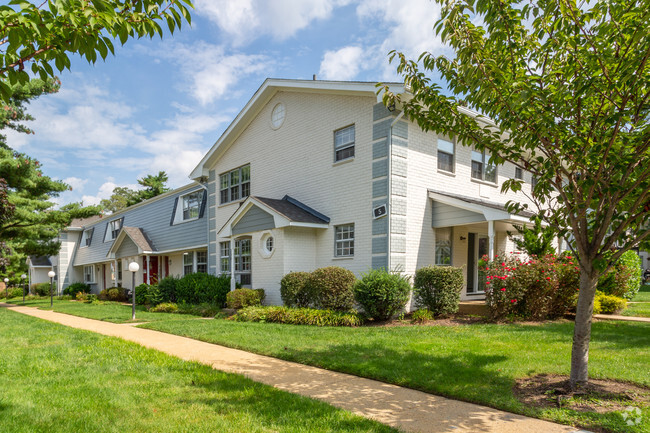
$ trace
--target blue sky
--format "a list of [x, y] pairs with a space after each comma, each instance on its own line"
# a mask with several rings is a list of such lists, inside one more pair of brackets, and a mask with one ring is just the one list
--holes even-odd
[[317, 73], [318, 79], [376, 81], [398, 80], [394, 65], [388, 64], [388, 52], [394, 48], [416, 58], [424, 50], [440, 54], [446, 51], [431, 29], [439, 16], [438, 6], [426, 0], [196, 0], [191, 25], [161, 39], [131, 40], [105, 61], [90, 65], [79, 59], [73, 59], [71, 71], [61, 74], [62, 88], [58, 94], [41, 97], [30, 105], [29, 112], [37, 118], [30, 125], [35, 131], [34, 136], [8, 132], [9, 145], [42, 161], [46, 175], [68, 182], [74, 189], [54, 200], [59, 204], [81, 201], [88, 205], [108, 197], [116, 186], [135, 187], [137, 178], [163, 170], [169, 174], [169, 187], [178, 187], [190, 182], [187, 176], [266, 78], [310, 79]]

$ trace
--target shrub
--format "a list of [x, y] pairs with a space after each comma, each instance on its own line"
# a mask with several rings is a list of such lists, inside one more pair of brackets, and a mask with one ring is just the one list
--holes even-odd
[[93, 294], [88, 294], [86, 295], [85, 295], [87, 304], [88, 303], [93, 303], [97, 302], [98, 298], [97, 295]]
[[75, 296], [75, 299], [78, 301], [83, 301], [83, 302], [87, 301], [88, 294], [87, 293], [82, 291], [78, 291]]
[[176, 282], [175, 290], [177, 303], [184, 302], [192, 304], [210, 303], [220, 306], [226, 305], [226, 296], [230, 289], [230, 277], [223, 275], [219, 277], [204, 273], [193, 273], [184, 276]]
[[77, 294], [81, 292], [84, 293], [90, 293], [91, 290], [89, 285], [79, 282], [70, 285], [63, 290], [63, 294], [65, 295], [69, 295], [75, 298]]
[[304, 308], [291, 308], [284, 306], [269, 306], [267, 307], [247, 307], [240, 310], [235, 315], [230, 318], [232, 320], [246, 322], [265, 322], [304, 325], [325, 326], [357, 326], [361, 325], [363, 321], [357, 312], [345, 312]]
[[9, 287], [8, 289], [2, 290], [0, 292], [0, 298], [5, 298], [7, 295], [7, 299], [9, 299], [17, 297], [22, 297], [23, 295], [23, 288], [21, 287]]
[[638, 255], [633, 251], [628, 251], [623, 254], [609, 271], [599, 278], [597, 290], [606, 294], [630, 300], [634, 297], [640, 288], [641, 282], [641, 261]]
[[119, 287], [112, 287], [110, 288], [104, 289], [100, 292], [99, 297], [100, 300], [105, 300], [119, 302], [127, 302], [128, 300], [126, 289]]
[[601, 292], [597, 291], [595, 296], [594, 305], [594, 314], [613, 314], [617, 313], [626, 308], [627, 304], [627, 300], [623, 298], [605, 294]]
[[316, 302], [316, 306], [323, 309], [329, 309], [339, 311], [346, 311], [351, 309], [354, 305], [354, 296], [352, 288], [356, 280], [354, 274], [349, 270], [339, 267], [332, 266], [332, 267], [319, 268], [312, 272], [309, 277], [306, 290], [314, 295]]
[[415, 323], [423, 323], [425, 322], [433, 319], [433, 315], [431, 313], [428, 309], [419, 309], [412, 313], [411, 321]]
[[256, 306], [261, 305], [262, 300], [261, 297], [264, 293], [263, 288], [261, 293], [257, 290], [243, 288], [241, 289], [237, 289], [233, 291], [228, 292], [226, 297], [227, 301], [226, 301], [228, 308], [235, 309], [240, 309], [249, 306]]
[[147, 300], [146, 300], [149, 289], [151, 286], [145, 283], [136, 286], [135, 291], [135, 303], [138, 305], [143, 305], [147, 303]]
[[149, 309], [150, 313], [151, 312], [175, 313], [178, 312], [178, 305], [174, 303], [161, 303], [156, 306]]
[[388, 320], [404, 308], [409, 299], [411, 287], [409, 282], [409, 278], [396, 273], [390, 273], [384, 269], [376, 269], [364, 274], [360, 280], [357, 280], [354, 286], [354, 296], [356, 301], [363, 309], [368, 317], [377, 320]]
[[198, 305], [183, 303], [178, 304], [178, 314], [188, 314], [205, 317], [214, 317], [221, 312], [221, 308], [213, 304], [203, 303]]
[[179, 277], [173, 276], [167, 276], [158, 281], [158, 289], [160, 297], [160, 302], [177, 302], [176, 293], [176, 287]]
[[285, 275], [281, 280], [280, 287], [281, 298], [284, 304], [289, 307], [308, 307], [315, 302], [314, 295], [309, 290], [308, 281], [311, 273], [306, 272], [292, 272]]
[[41, 296], [50, 296], [50, 292], [51, 284], [48, 282], [44, 282], [42, 283], [38, 283], [31, 286], [32, 290], [36, 295]]
[[448, 266], [427, 266], [416, 271], [414, 279], [414, 298], [416, 306], [428, 308], [431, 313], [435, 316], [446, 315], [452, 314], [458, 311], [460, 299], [460, 293], [462, 289], [464, 281], [461, 268]]

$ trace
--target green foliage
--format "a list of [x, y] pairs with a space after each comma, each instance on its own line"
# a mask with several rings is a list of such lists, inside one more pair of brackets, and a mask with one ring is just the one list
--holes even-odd
[[165, 303], [161, 303], [149, 309], [150, 312], [175, 313], [178, 312], [178, 305], [174, 303], [170, 303], [166, 302]]
[[597, 289], [603, 293], [627, 299], [632, 300], [638, 291], [641, 285], [641, 261], [637, 253], [633, 251], [627, 251], [615, 262], [613, 267], [599, 278]]
[[434, 317], [430, 310], [426, 309], [419, 309], [413, 312], [411, 318], [412, 322], [417, 323], [423, 323], [433, 319]]
[[244, 288], [240, 289], [236, 289], [227, 293], [226, 300], [227, 307], [233, 309], [239, 309], [250, 306], [257, 306], [261, 305], [264, 293], [263, 288], [261, 291]]
[[418, 269], [415, 274], [414, 281], [414, 297], [415, 305], [419, 307], [425, 307], [435, 316], [441, 316], [452, 314], [458, 311], [460, 299], [460, 295], [464, 282], [462, 270], [461, 268], [446, 266], [429, 266]]
[[180, 278], [172, 275], [159, 279], [158, 285], [158, 289], [162, 302], [177, 302], [176, 293], [176, 285]]
[[218, 305], [207, 303], [202, 303], [197, 305], [184, 303], [178, 304], [178, 314], [186, 314], [198, 316], [203, 317], [214, 317], [220, 314], [222, 308]]
[[4, 298], [9, 299], [23, 296], [23, 288], [21, 287], [8, 287], [10, 288], [4, 290], [0, 290], [0, 298]]
[[542, 220], [538, 217], [531, 218], [534, 224], [532, 228], [522, 225], [514, 225], [514, 226], [521, 238], [515, 236], [508, 231], [508, 235], [519, 250], [523, 251], [530, 256], [541, 257], [554, 253], [553, 241], [557, 235], [557, 231], [551, 226], [542, 227]]
[[305, 272], [290, 272], [283, 277], [280, 284], [280, 288], [281, 298], [284, 304], [289, 307], [299, 307], [304, 308], [308, 307], [314, 303], [314, 295], [310, 291], [310, 286], [307, 284], [311, 273]]
[[51, 283], [47, 282], [43, 282], [43, 283], [32, 284], [31, 289], [36, 295], [41, 296], [48, 296], [50, 295]]
[[192, 304], [210, 303], [219, 306], [225, 305], [226, 301], [226, 296], [230, 289], [230, 277], [225, 275], [215, 276], [204, 273], [193, 273], [184, 276], [176, 282], [176, 301], [179, 303], [184, 302]]
[[315, 300], [315, 304], [318, 308], [335, 310], [340, 311], [349, 311], [354, 305], [354, 296], [352, 288], [356, 280], [356, 278], [352, 272], [346, 269], [339, 267], [331, 266], [317, 269], [310, 274], [307, 284], [307, 292], [313, 294]]
[[346, 312], [305, 308], [293, 308], [282, 306], [269, 306], [267, 307], [248, 307], [238, 310], [237, 314], [231, 317], [232, 320], [243, 322], [259, 322], [280, 323], [302, 325], [327, 326], [359, 326], [364, 322], [356, 312]]
[[63, 294], [65, 295], [69, 295], [75, 297], [78, 293], [82, 292], [86, 294], [91, 292], [90, 286], [86, 284], [79, 282], [70, 285], [63, 290]]
[[131, 300], [127, 296], [126, 289], [121, 287], [113, 287], [109, 288], [103, 289], [100, 293], [98, 297], [101, 300], [105, 300], [117, 302], [127, 302]]
[[597, 290], [594, 302], [594, 314], [617, 314], [626, 308], [627, 304], [627, 300], [623, 298], [611, 295], [608, 295]]
[[364, 274], [361, 279], [356, 281], [353, 289], [356, 302], [362, 307], [368, 317], [377, 320], [388, 320], [404, 308], [409, 299], [411, 288], [408, 277], [400, 275], [399, 273], [390, 273], [384, 269], [376, 269]]
[[109, 53], [114, 54], [114, 40], [124, 44], [131, 38], [162, 36], [164, 32], [160, 24], [165, 24], [171, 33], [180, 28], [184, 20], [189, 24], [191, 19], [188, 8], [193, 6], [189, 0], [146, 0], [135, 2], [125, 2], [121, 0], [105, 0], [101, 2], [54, 1], [31, 3], [27, 1], [14, 2], [13, 6], [0, 5], [0, 44], [4, 45], [0, 57], [0, 98], [7, 102], [12, 94], [11, 85], [28, 83], [31, 75], [24, 68], [30, 64], [30, 72], [44, 80], [55, 76], [54, 67], [60, 72], [70, 68], [70, 55], [76, 54], [93, 64], [98, 58], [105, 59]]
[[145, 283], [144, 283], [135, 287], [135, 303], [138, 305], [145, 305], [147, 302], [147, 295], [149, 290], [151, 286]]
[[564, 255], [558, 258], [552, 255], [548, 255], [540, 258], [535, 258], [522, 262], [519, 258], [511, 256], [498, 257], [493, 261], [485, 261], [483, 269], [486, 276], [486, 303], [492, 320], [502, 320], [508, 317], [535, 320], [555, 319], [562, 316], [575, 306], [579, 287], [579, 272], [573, 257], [569, 255]]

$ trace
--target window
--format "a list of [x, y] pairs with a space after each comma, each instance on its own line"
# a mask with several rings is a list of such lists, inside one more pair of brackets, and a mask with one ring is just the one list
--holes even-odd
[[239, 200], [248, 197], [250, 194], [250, 166], [247, 165], [220, 175], [220, 203], [223, 204]]
[[202, 191], [196, 191], [182, 197], [183, 220], [187, 220], [194, 219], [199, 217], [199, 210], [201, 203]]
[[273, 251], [273, 241], [274, 243], [273, 237], [269, 237], [266, 239], [265, 246], [266, 249], [269, 253]]
[[86, 229], [88, 230], [84, 230], [81, 241], [81, 247], [87, 247], [91, 245], [92, 237], [94, 229]]
[[515, 179], [522, 180], [524, 179], [523, 170], [523, 169], [519, 167], [515, 167]]
[[346, 225], [335, 226], [335, 257], [354, 257], [354, 224], [348, 224]]
[[236, 274], [241, 285], [251, 285], [251, 238], [244, 238], [235, 241], [234, 256], [235, 273]]
[[334, 132], [335, 157], [335, 161], [339, 161], [355, 157], [354, 147], [355, 143], [355, 126], [352, 125]]
[[117, 237], [122, 227], [122, 224], [123, 218], [121, 218], [109, 222], [107, 226], [107, 229], [105, 238], [105, 242], [113, 240]]
[[437, 159], [438, 157], [437, 168], [440, 170], [454, 173], [454, 143], [449, 141], [438, 138], [438, 148]]
[[184, 253], [183, 256], [183, 271], [184, 275], [190, 274], [194, 272], [194, 256], [193, 252], [188, 252], [190, 253]]
[[202, 273], [207, 273], [207, 252], [205, 251], [197, 251], [196, 254], [196, 271]]
[[533, 189], [537, 185], [538, 181], [537, 177], [533, 175], [531, 179], [531, 186]]
[[230, 274], [231, 269], [230, 266], [230, 242], [220, 242], [220, 272], [224, 274]]
[[435, 265], [451, 265], [451, 249], [452, 245], [451, 240], [451, 228], [445, 228], [441, 229], [436, 229], [435, 232], [436, 237], [435, 242]]
[[281, 127], [284, 121], [286, 113], [285, 107], [281, 102], [275, 105], [272, 111], [271, 118], [272, 129], [277, 129]]
[[490, 155], [484, 151], [480, 152], [472, 149], [471, 156], [471, 177], [475, 179], [482, 180], [489, 182], [496, 183], [496, 166], [489, 163]]
[[95, 282], [94, 273], [94, 267], [91, 265], [87, 266], [84, 266], [84, 282], [87, 283], [93, 283]]

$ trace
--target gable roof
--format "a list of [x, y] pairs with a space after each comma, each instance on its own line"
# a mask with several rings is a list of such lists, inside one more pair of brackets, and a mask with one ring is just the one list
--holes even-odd
[[111, 246], [107, 254], [107, 258], [115, 258], [115, 255], [123, 242], [127, 237], [131, 239], [137, 247], [139, 254], [149, 254], [156, 251], [155, 247], [141, 228], [137, 227], [123, 227]]
[[441, 191], [433, 190], [428, 190], [428, 194], [431, 199], [455, 207], [464, 209], [484, 215], [485, 220], [512, 220], [524, 222], [528, 222], [530, 217], [534, 216], [533, 212], [523, 211], [519, 214], [510, 214], [503, 204], [496, 203], [459, 195], [446, 193]]
[[[381, 100], [381, 96], [377, 94], [377, 82], [363, 82], [279, 79], [267, 78], [215, 143], [191, 173], [189, 177], [195, 180], [208, 175], [208, 169], [239, 136], [257, 116], [262, 109], [277, 92], [284, 91], [318, 93], [371, 96]], [[390, 85], [391, 89], [394, 93], [404, 93], [404, 83], [385, 83]]]

